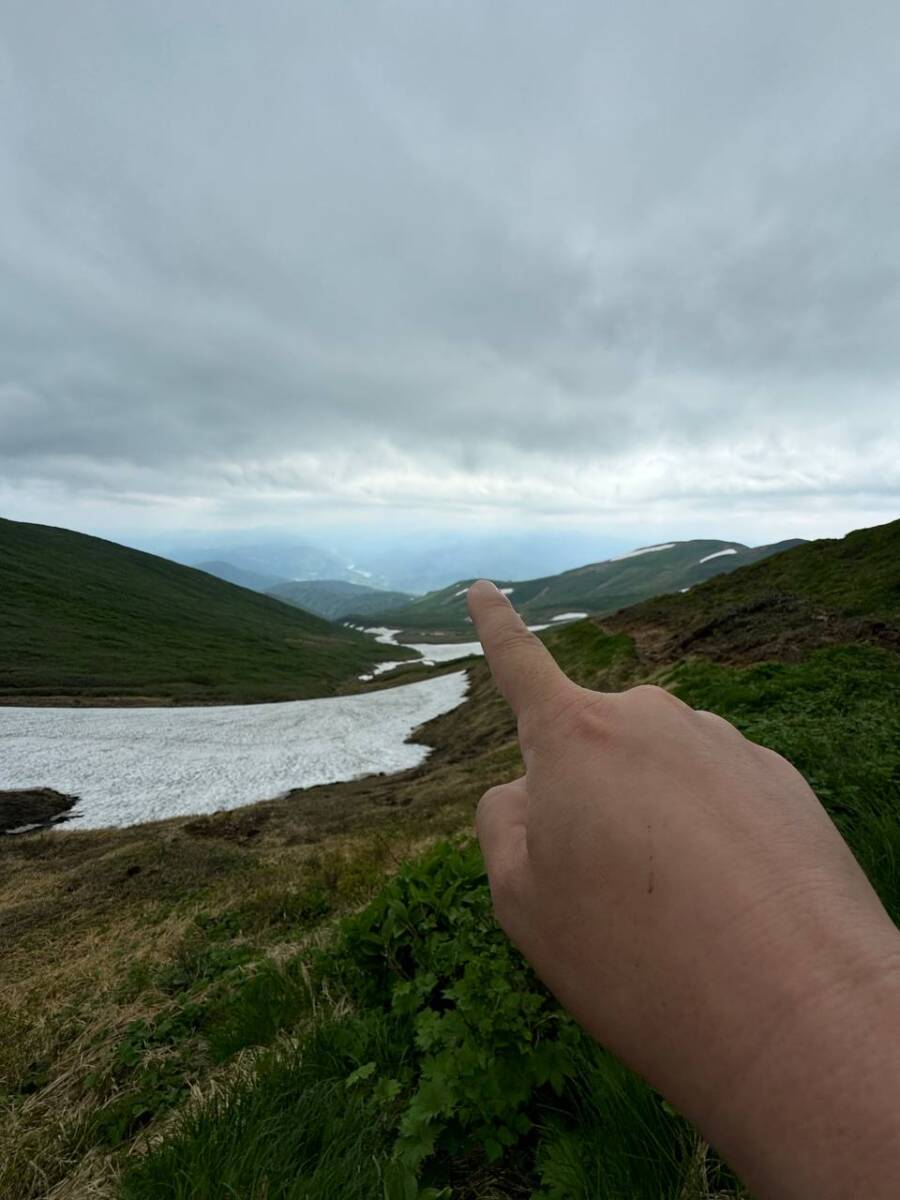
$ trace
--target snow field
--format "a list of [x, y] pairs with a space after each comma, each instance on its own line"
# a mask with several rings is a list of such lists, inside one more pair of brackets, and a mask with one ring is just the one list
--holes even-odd
[[393, 772], [420, 765], [429, 748], [405, 741], [416, 727], [460, 705], [468, 687], [464, 671], [398, 688], [352, 696], [246, 706], [155, 708], [0, 708], [0, 788], [48, 787], [79, 796], [75, 827], [100, 828], [228, 809], [275, 797], [295, 788], [348, 780], [373, 772]]

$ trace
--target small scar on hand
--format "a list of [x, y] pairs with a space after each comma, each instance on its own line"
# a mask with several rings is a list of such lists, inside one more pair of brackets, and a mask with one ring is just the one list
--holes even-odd
[[651, 847], [649, 851], [648, 864], [648, 871], [647, 894], [653, 894], [655, 883], [655, 878], [653, 862], [654, 858], [652, 848], [652, 826], [649, 824], [647, 825], [648, 837]]

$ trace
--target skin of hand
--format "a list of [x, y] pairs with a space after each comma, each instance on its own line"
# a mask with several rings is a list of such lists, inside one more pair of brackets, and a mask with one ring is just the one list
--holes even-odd
[[836, 828], [801, 775], [780, 756], [747, 740], [723, 718], [694, 710], [661, 688], [642, 686], [620, 694], [601, 694], [572, 684], [494, 585], [481, 580], [469, 589], [469, 608], [497, 686], [515, 712], [526, 775], [485, 794], [478, 807], [477, 824], [498, 921], [552, 991], [590, 1034], [648, 1080], [718, 1148], [759, 1198], [876, 1199], [900, 1194], [900, 936]]

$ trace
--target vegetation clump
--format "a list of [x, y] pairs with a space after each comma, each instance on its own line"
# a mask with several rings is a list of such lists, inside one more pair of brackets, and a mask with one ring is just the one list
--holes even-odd
[[[187, 1115], [160, 1147], [141, 1160], [126, 1177], [124, 1195], [131, 1198], [269, 1194], [288, 1197], [385, 1196], [389, 1199], [529, 1195], [555, 1200], [574, 1195], [680, 1197], [697, 1172], [698, 1156], [704, 1158], [706, 1175], [725, 1173], [678, 1114], [592, 1043], [553, 999], [495, 925], [480, 855], [475, 848], [444, 843], [400, 871], [361, 913], [344, 921], [330, 947], [311, 955], [309, 1002], [301, 1006], [284, 983], [293, 968], [257, 975], [246, 1019], [258, 1026], [255, 1045], [274, 1040], [273, 1010], [289, 1009], [298, 1037], [259, 1059], [254, 1075], [209, 1105]], [[331, 1001], [327, 1016], [314, 1018], [327, 999]]]

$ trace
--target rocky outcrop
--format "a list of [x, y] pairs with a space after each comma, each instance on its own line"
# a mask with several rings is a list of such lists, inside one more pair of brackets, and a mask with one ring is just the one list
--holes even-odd
[[69, 814], [79, 797], [63, 794], [47, 787], [21, 790], [0, 790], [0, 834], [22, 833], [42, 829], [69, 819]]

